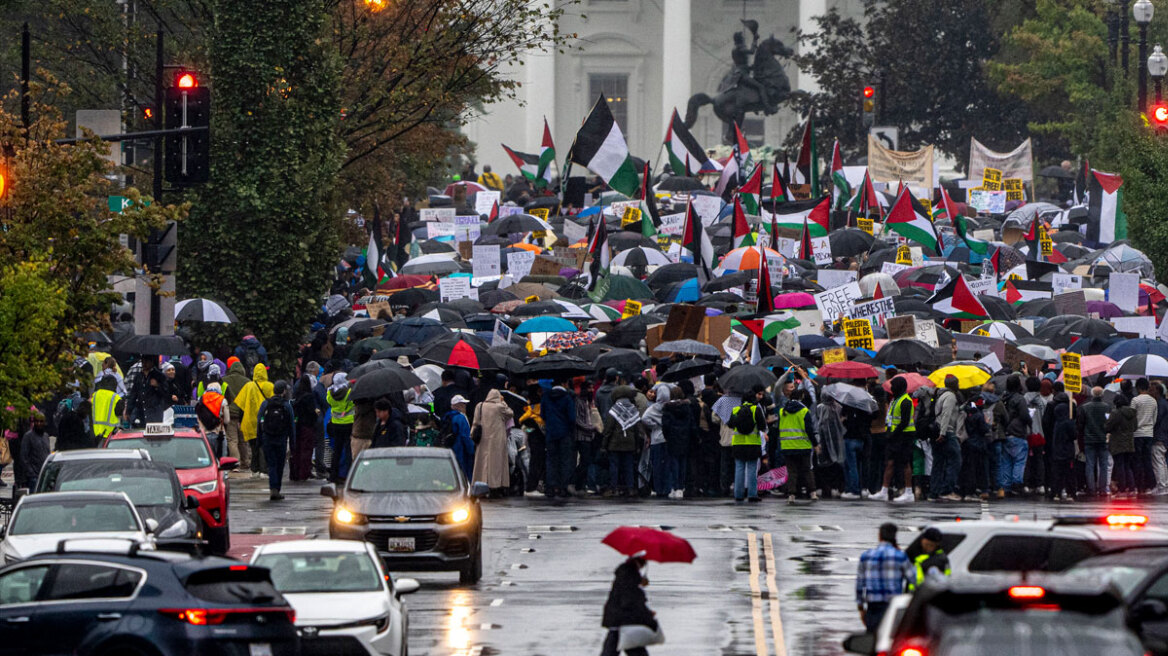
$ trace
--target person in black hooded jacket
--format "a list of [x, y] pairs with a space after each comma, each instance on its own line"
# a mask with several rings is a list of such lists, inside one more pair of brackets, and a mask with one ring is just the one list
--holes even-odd
[[1068, 491], [1072, 500], [1075, 490], [1075, 480], [1073, 468], [1077, 435], [1077, 424], [1071, 413], [1072, 402], [1062, 382], [1056, 382], [1053, 388], [1055, 392], [1050, 405], [1050, 423], [1052, 427], [1052, 438], [1047, 441], [1047, 453], [1050, 459], [1050, 473], [1047, 494], [1050, 499], [1060, 498], [1064, 500], [1068, 499]]
[[[642, 552], [629, 558], [616, 569], [613, 584], [604, 607], [602, 625], [609, 630], [600, 656], [616, 656], [620, 635], [619, 627], [629, 625], [644, 625], [656, 630], [658, 626], [654, 612], [649, 609], [643, 586], [649, 584], [640, 571], [646, 563]], [[640, 647], [624, 652], [630, 656], [644, 656], [648, 653], [645, 648]]]

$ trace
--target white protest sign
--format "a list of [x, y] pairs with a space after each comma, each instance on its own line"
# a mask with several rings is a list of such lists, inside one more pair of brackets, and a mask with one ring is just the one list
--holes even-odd
[[562, 234], [569, 244], [574, 244], [587, 238], [587, 227], [580, 225], [569, 219], [565, 219], [562, 230]]
[[1006, 191], [991, 191], [971, 189], [968, 195], [968, 204], [981, 212], [996, 214], [1005, 213]]
[[448, 277], [439, 279], [439, 285], [440, 301], [446, 302], [469, 297], [477, 299], [477, 289], [472, 287], [470, 278], [465, 276], [460, 276], [456, 277]]
[[923, 249], [919, 246], [912, 246], [910, 249], [912, 264], [915, 267], [919, 267], [924, 265]]
[[1121, 333], [1131, 333], [1136, 334], [1141, 338], [1155, 339], [1157, 332], [1156, 328], [1155, 317], [1149, 316], [1140, 316], [1136, 317], [1114, 317], [1110, 321], [1117, 331]]
[[822, 329], [823, 321], [822, 316], [818, 310], [796, 310], [791, 313], [800, 321], [800, 325], [796, 329], [797, 335], [817, 335], [822, 334]]
[[499, 218], [523, 213], [523, 208], [518, 206], [512, 206], [501, 206], [499, 213]]
[[705, 195], [700, 195], [691, 197], [691, 203], [694, 210], [702, 220], [703, 227], [707, 227], [717, 219], [719, 213], [722, 208], [722, 200], [719, 196]]
[[530, 274], [531, 269], [535, 259], [535, 253], [529, 251], [508, 253], [508, 273], [516, 280], [520, 280], [524, 277]]
[[478, 216], [471, 216], [456, 216], [454, 219], [456, 241], [476, 241], [481, 234], [481, 224]]
[[895, 276], [894, 275], [912, 267], [909, 265], [898, 264], [893, 262], [882, 262], [881, 273]]
[[475, 196], [475, 210], [478, 215], [489, 215], [495, 203], [500, 201], [501, 191], [480, 191]]
[[658, 233], [665, 235], [681, 235], [684, 226], [685, 212], [666, 215], [660, 217], [661, 224], [658, 228]]
[[667, 257], [674, 263], [680, 263], [681, 248], [680, 244], [676, 242], [672, 242], [666, 252]]
[[452, 223], [431, 222], [427, 224], [427, 238], [432, 239], [440, 237], [454, 237], [457, 226]]
[[813, 295], [822, 318], [826, 321], [834, 321], [841, 316], [847, 316], [853, 305], [852, 301], [862, 298], [862, 293], [857, 282], [853, 282], [846, 285]]
[[1129, 311], [1135, 311], [1139, 302], [1139, 274], [1133, 273], [1110, 273], [1109, 280], [1108, 299], [1122, 310]]
[[990, 353], [976, 362], [987, 365], [991, 373], [995, 373], [1001, 369], [1002, 369], [1002, 364], [996, 354]]
[[506, 346], [510, 344], [512, 329], [499, 319], [496, 319], [495, 325], [492, 338], [491, 346]]
[[976, 294], [995, 295], [997, 291], [997, 282], [992, 278], [981, 277], [976, 279], [966, 279], [967, 284], [972, 293]]
[[500, 245], [474, 245], [472, 249], [472, 275], [477, 278], [482, 277], [497, 276], [501, 275]]
[[1057, 296], [1063, 292], [1082, 288], [1082, 276], [1073, 274], [1061, 273], [1054, 273], [1052, 276], [1052, 284], [1053, 296]]
[[759, 230], [755, 241], [757, 245], [763, 248], [770, 248], [770, 234], [764, 230]]
[[830, 265], [832, 261], [832, 256], [829, 238], [825, 236], [826, 237], [812, 238], [810, 240], [813, 252], [814, 261], [817, 267], [822, 266]]
[[732, 362], [738, 359], [741, 355], [747, 343], [747, 337], [736, 331], [732, 331], [727, 339], [723, 341], [722, 345], [724, 350], [727, 354], [726, 360]]
[[780, 237], [777, 248], [773, 248], [786, 258], [795, 258], [798, 254], [799, 241], [795, 239]]
[[850, 319], [864, 319], [875, 320], [881, 322], [891, 316], [895, 316], [895, 306], [893, 297], [888, 297], [863, 303], [855, 304], [851, 306], [846, 315]]
[[455, 208], [452, 207], [448, 208], [423, 208], [419, 210], [420, 219], [425, 222], [437, 221], [440, 222], [453, 222], [456, 212]]
[[938, 347], [939, 343], [936, 325], [933, 320], [917, 318], [915, 322], [915, 326], [916, 338], [932, 347]]
[[974, 230], [972, 233], [972, 238], [984, 241], [993, 241], [995, 238], [994, 229], [983, 229], [981, 230]]
[[824, 269], [817, 271], [818, 280], [818, 284], [825, 289], [830, 289], [844, 285], [857, 280], [857, 272], [848, 270]]

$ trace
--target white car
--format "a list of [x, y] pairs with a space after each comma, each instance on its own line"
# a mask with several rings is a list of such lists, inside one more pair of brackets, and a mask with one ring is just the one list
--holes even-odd
[[407, 655], [408, 609], [400, 596], [419, 590], [417, 580], [403, 578], [395, 581], [386, 573], [382, 561], [370, 543], [362, 541], [338, 540], [300, 540], [262, 545], [253, 554], [251, 564], [269, 568], [274, 585], [296, 611], [296, 620], [305, 653], [366, 653], [372, 656], [403, 656]]
[[23, 496], [15, 505], [8, 525], [0, 530], [0, 559], [6, 564], [26, 559], [36, 554], [57, 551], [62, 541], [86, 541], [86, 549], [103, 550], [103, 541], [124, 552], [127, 542], [135, 542], [147, 548], [153, 548], [152, 532], [157, 528], [157, 523], [152, 520], [143, 521], [127, 495], [122, 492], [75, 491], [71, 492], [54, 492]]

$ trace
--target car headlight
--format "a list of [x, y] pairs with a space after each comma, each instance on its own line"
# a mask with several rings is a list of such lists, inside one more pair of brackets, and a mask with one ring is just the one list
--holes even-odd
[[387, 614], [382, 616], [372, 618], [360, 622], [357, 624], [364, 626], [375, 626], [377, 633], [383, 633], [389, 628], [391, 616]]
[[209, 494], [215, 492], [217, 489], [218, 483], [217, 479], [213, 479], [202, 483], [185, 486], [184, 489], [194, 491], [203, 494]]
[[338, 507], [334, 513], [334, 519], [338, 522], [344, 524], [362, 524], [366, 523], [367, 519], [365, 516], [359, 513], [355, 513], [342, 506], [343, 507]]
[[447, 524], [460, 524], [466, 522], [470, 517], [470, 512], [468, 508], [463, 507], [450, 512], [439, 515], [437, 519], [438, 523]]
[[179, 520], [169, 526], [156, 534], [158, 538], [165, 539], [179, 538], [185, 535], [187, 531], [187, 526], [185, 522], [181, 520]]

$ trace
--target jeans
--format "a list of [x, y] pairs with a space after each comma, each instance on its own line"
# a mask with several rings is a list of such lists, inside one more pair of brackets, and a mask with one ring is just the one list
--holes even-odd
[[546, 461], [545, 484], [545, 493], [549, 496], [553, 496], [558, 493], [566, 493], [566, 487], [571, 482], [571, 478], [575, 465], [575, 441], [569, 438], [563, 439], [547, 439], [545, 445]]
[[328, 430], [332, 447], [330, 465], [330, 480], [335, 483], [339, 483], [347, 477], [348, 467], [348, 456], [351, 444], [352, 424], [342, 424], [330, 423]]
[[845, 480], [844, 491], [851, 494], [860, 494], [862, 475], [862, 471], [867, 469], [866, 463], [862, 462], [865, 448], [865, 440], [859, 439], [844, 439], [845, 460], [844, 467]]
[[875, 634], [881, 622], [889, 607], [889, 602], [869, 602], [866, 607], [865, 620], [865, 626], [868, 633]]
[[573, 474], [573, 483], [578, 491], [582, 492], [586, 489], [595, 490], [597, 486], [596, 479], [596, 469], [594, 463], [594, 446], [592, 440], [576, 440], [574, 446], [578, 459], [576, 468]]
[[1025, 468], [1029, 448], [1026, 439], [1011, 436], [994, 444], [1000, 454], [999, 465], [999, 476], [998, 481], [1000, 489], [1007, 489], [1019, 487], [1023, 484]]
[[1086, 475], [1088, 494], [1102, 494], [1109, 491], [1109, 463], [1110, 455], [1107, 443], [1088, 443], [1084, 445], [1086, 464]]
[[608, 455], [610, 478], [610, 485], [614, 489], [631, 491], [635, 489], [635, 481], [634, 476], [636, 460], [636, 454], [632, 452], [613, 452], [609, 451]]
[[733, 492], [735, 500], [743, 500], [748, 494], [752, 499], [758, 496], [757, 482], [758, 468], [759, 459], [745, 460], [734, 459], [735, 466]]
[[957, 491], [958, 476], [961, 470], [962, 460], [961, 444], [955, 434], [950, 434], [938, 442], [932, 442], [934, 458], [931, 479], [931, 496], [936, 497], [947, 495]]
[[1125, 453], [1112, 454], [1114, 464], [1113, 473], [1113, 477], [1120, 492], [1130, 493], [1136, 490], [1133, 468], [1135, 453], [1129, 452]]
[[283, 477], [285, 462], [287, 456], [288, 440], [284, 438], [273, 438], [265, 436], [262, 438], [262, 447], [268, 470], [269, 489], [276, 492], [280, 490]]
[[672, 490], [684, 490], [686, 481], [688, 466], [688, 460], [687, 456], [677, 456], [669, 454], [669, 479]]
[[657, 497], [665, 497], [674, 489], [671, 476], [674, 470], [672, 458], [668, 452], [668, 447], [666, 443], [650, 445], [651, 481], [653, 491]]
[[1168, 488], [1168, 465], [1165, 460], [1168, 447], [1162, 442], [1157, 441], [1152, 444], [1151, 451], [1152, 456], [1151, 460], [1151, 464], [1157, 487], [1160, 488]]

